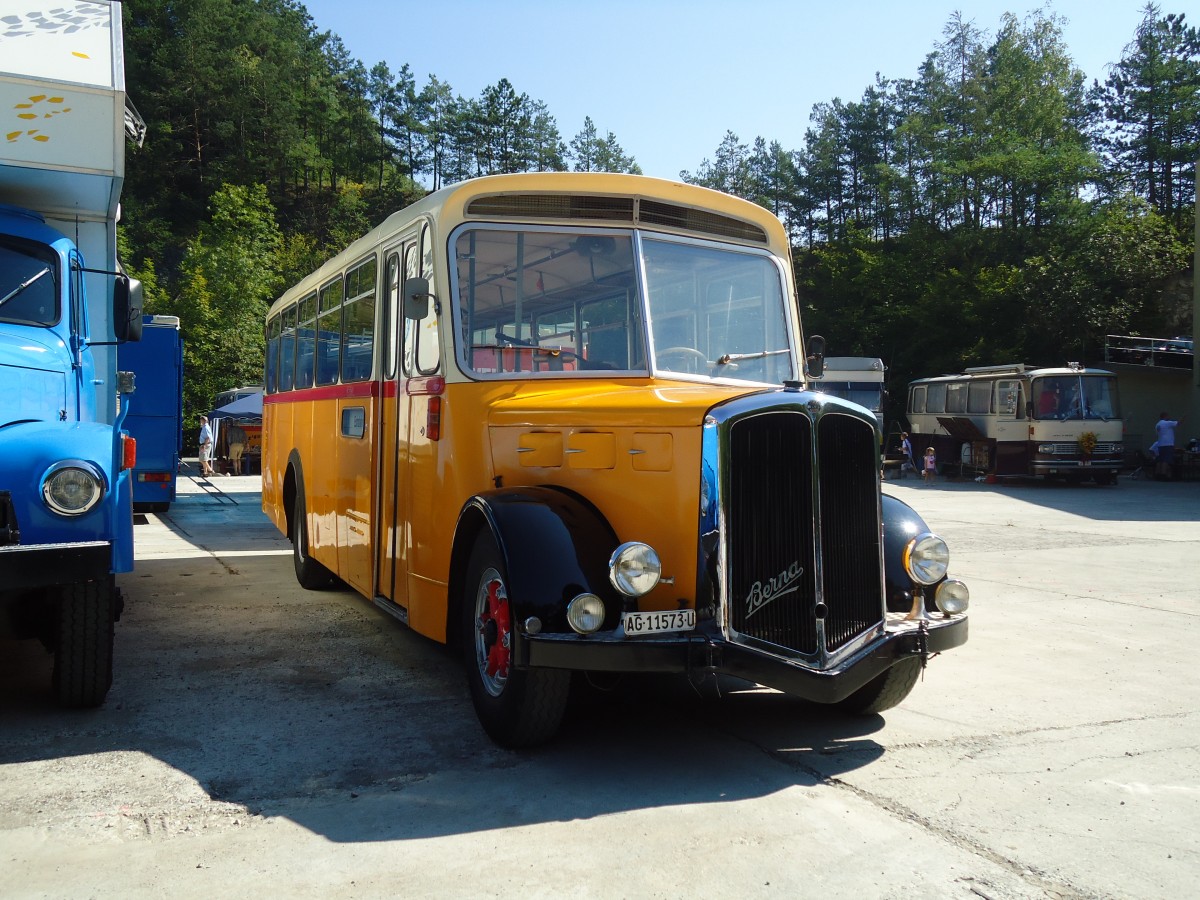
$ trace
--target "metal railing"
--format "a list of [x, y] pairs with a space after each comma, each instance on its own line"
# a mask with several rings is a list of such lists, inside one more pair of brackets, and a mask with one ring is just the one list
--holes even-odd
[[1140, 365], [1164, 368], [1191, 370], [1194, 364], [1194, 340], [1189, 337], [1162, 338], [1133, 336], [1107, 335], [1105, 343], [1105, 362], [1112, 364]]

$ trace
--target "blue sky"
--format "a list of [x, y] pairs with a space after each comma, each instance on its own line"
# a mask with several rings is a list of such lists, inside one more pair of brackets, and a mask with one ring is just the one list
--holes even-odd
[[[415, 3], [390, 0], [303, 0], [318, 29], [333, 31], [368, 68], [383, 60], [395, 71], [407, 62], [420, 88], [434, 74], [460, 96], [477, 97], [485, 87], [507, 77], [517, 91], [545, 103], [568, 142], [590, 116], [601, 134], [610, 131], [648, 175], [676, 179], [681, 169], [693, 171], [713, 155], [728, 129], [748, 145], [759, 135], [790, 150], [801, 148], [813, 104], [833, 99], [858, 100], [878, 72], [889, 78], [914, 77], [956, 8], [988, 34], [994, 34], [1006, 10], [1022, 18], [1038, 6], [979, 0], [971, 3], [858, 0], [818, 4], [805, 0], [690, 0], [611, 0], [582, 4], [550, 0], [435, 0]], [[1119, 60], [1143, 16], [1144, 0], [1054, 0], [1043, 7], [1067, 19], [1063, 37], [1076, 64], [1090, 80], [1106, 78], [1107, 66]], [[1182, 4], [1163, 0], [1162, 13], [1186, 11], [1192, 0]]]

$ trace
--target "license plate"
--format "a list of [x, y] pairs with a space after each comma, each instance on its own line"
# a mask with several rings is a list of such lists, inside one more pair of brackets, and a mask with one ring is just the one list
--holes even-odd
[[692, 630], [695, 626], [695, 612], [692, 608], [683, 610], [650, 612], [626, 612], [622, 614], [622, 623], [626, 636]]

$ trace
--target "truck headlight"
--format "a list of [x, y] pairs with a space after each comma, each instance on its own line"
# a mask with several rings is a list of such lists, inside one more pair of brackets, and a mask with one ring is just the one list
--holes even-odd
[[910, 578], [923, 585], [932, 585], [945, 576], [948, 566], [949, 552], [945, 541], [936, 535], [926, 532], [915, 537], [909, 541], [904, 550], [903, 559], [904, 567]]
[[78, 516], [86, 513], [96, 506], [104, 496], [105, 484], [102, 474], [93, 464], [78, 460], [58, 462], [43, 475], [42, 490], [44, 502], [52, 511], [65, 516]]
[[640, 597], [652, 590], [659, 582], [661, 575], [661, 564], [656, 552], [649, 545], [638, 542], [627, 542], [618, 547], [609, 559], [609, 576], [611, 584], [621, 593], [630, 597]]

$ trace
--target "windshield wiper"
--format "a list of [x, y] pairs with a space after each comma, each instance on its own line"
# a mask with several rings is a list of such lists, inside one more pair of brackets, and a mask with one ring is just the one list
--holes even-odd
[[769, 356], [791, 353], [790, 349], [783, 349], [772, 351], [762, 351], [751, 353], [728, 353], [721, 356], [715, 361], [715, 365], [722, 366], [741, 361], [763, 358]]
[[50, 273], [51, 269], [47, 266], [0, 299], [0, 306], [2, 306], [12, 299], [19, 295], [45, 275]]

